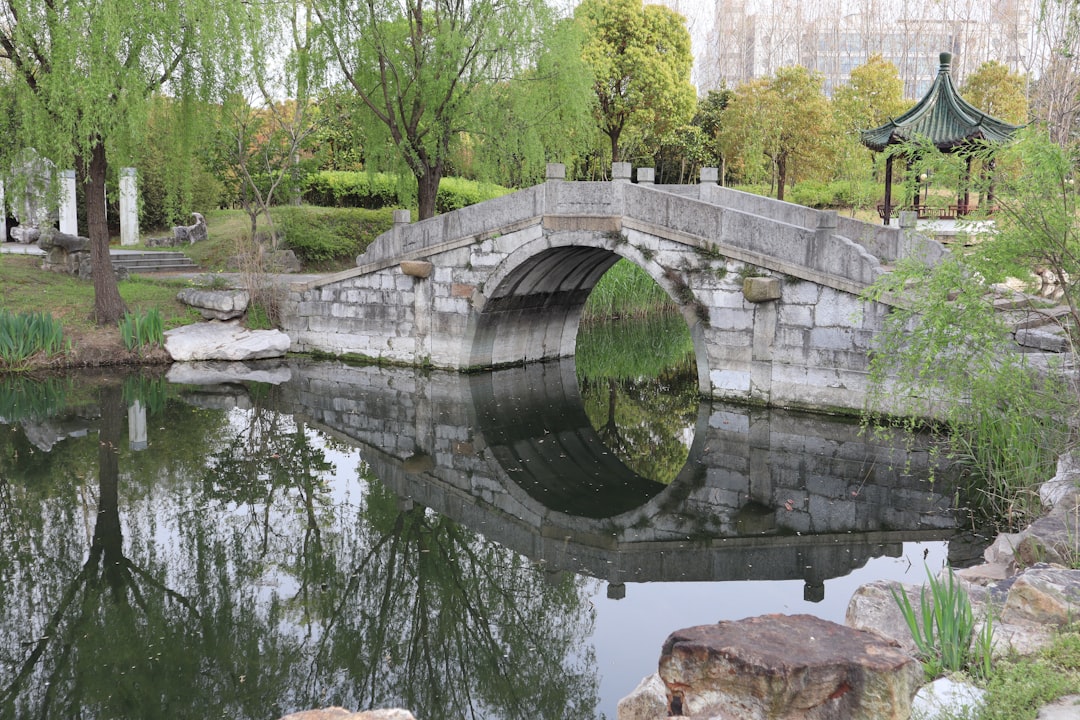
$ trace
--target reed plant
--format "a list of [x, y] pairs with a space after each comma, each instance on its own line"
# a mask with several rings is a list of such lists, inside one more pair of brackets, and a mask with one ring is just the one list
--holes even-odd
[[122, 339], [127, 350], [132, 351], [156, 345], [164, 346], [164, 324], [160, 312], [154, 307], [141, 314], [127, 312], [119, 323]]
[[592, 322], [612, 318], [641, 317], [676, 312], [676, 305], [663, 289], [640, 267], [628, 260], [621, 259], [598, 281], [587, 301], [582, 316], [582, 322]]
[[52, 315], [42, 312], [27, 312], [13, 313], [6, 310], [0, 310], [0, 365], [6, 370], [20, 370], [28, 359], [40, 353], [48, 356], [63, 352], [66, 347], [62, 326]]
[[937, 578], [927, 569], [929, 594], [925, 585], [920, 589], [919, 609], [915, 608], [905, 592], [892, 589], [892, 595], [902, 613], [914, 641], [918, 654], [928, 678], [935, 678], [947, 671], [967, 671], [984, 678], [990, 673], [993, 642], [993, 618], [989, 610], [982, 629], [977, 633], [975, 620], [968, 595], [956, 581], [951, 567], [946, 580]]
[[23, 375], [0, 375], [0, 416], [9, 422], [39, 421], [59, 413], [66, 405], [67, 399], [72, 383], [71, 379], [49, 378], [41, 380], [33, 380]]
[[1043, 482], [1054, 475], [1058, 455], [1067, 447], [1070, 439], [1069, 425], [1054, 417], [1044, 417], [1034, 412], [973, 404], [965, 418], [952, 426], [950, 436], [951, 458], [965, 470], [973, 491], [970, 500], [990, 517], [997, 518], [1009, 527], [1023, 525], [1042, 511], [1038, 489]]

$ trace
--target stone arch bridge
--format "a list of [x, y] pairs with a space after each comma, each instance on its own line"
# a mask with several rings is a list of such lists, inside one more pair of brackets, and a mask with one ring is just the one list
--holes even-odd
[[598, 279], [621, 257], [638, 264], [675, 300], [692, 333], [702, 396], [785, 406], [852, 410], [862, 408], [866, 396], [868, 352], [888, 309], [860, 295], [897, 258], [917, 251], [933, 261], [943, 252], [941, 246], [915, 233], [911, 224], [891, 229], [717, 186], [715, 169], [704, 169], [700, 185], [661, 186], [650, 183], [651, 171], [638, 170], [638, 183], [630, 183], [630, 164], [615, 164], [612, 182], [566, 182], [563, 166], [551, 164], [544, 184], [424, 221], [409, 224], [407, 211], [397, 211], [393, 228], [376, 239], [351, 270], [291, 286], [284, 315], [294, 351], [314, 351], [386, 362], [465, 370], [500, 367], [573, 355], [582, 307]]

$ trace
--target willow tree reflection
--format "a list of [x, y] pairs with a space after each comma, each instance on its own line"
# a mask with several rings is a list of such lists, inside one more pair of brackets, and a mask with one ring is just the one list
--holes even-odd
[[377, 484], [371, 485], [363, 513], [373, 532], [370, 542], [350, 550], [351, 568], [329, 592], [336, 597], [317, 651], [318, 664], [348, 668], [356, 681], [339, 700], [349, 705], [398, 704], [411, 708], [418, 717], [566, 718], [594, 716], [598, 697], [592, 650], [581, 644], [591, 633], [594, 616], [585, 588], [573, 576], [549, 575], [540, 566], [429, 510], [403, 502]]
[[[177, 682], [171, 666], [182, 661], [188, 652], [183, 641], [197, 612], [186, 595], [166, 587], [162, 567], [151, 559], [135, 561], [126, 556], [121, 519], [119, 457], [125, 408], [120, 383], [108, 382], [98, 392], [100, 417], [96, 441], [96, 514], [88, 528], [89, 544], [83, 544], [75, 514], [47, 495], [24, 494], [11, 502], [22, 506], [4, 539], [2, 571], [5, 591], [0, 595], [5, 671], [0, 689], [0, 712], [6, 717], [160, 717], [172, 695], [163, 691]], [[34, 514], [27, 506], [36, 502], [59, 512]], [[84, 476], [77, 463], [58, 480]], [[198, 672], [186, 677], [198, 681]]]

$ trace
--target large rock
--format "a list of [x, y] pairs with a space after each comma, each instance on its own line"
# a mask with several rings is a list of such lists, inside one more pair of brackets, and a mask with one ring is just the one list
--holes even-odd
[[186, 305], [196, 308], [205, 320], [230, 320], [244, 316], [250, 301], [250, 296], [247, 290], [237, 289], [218, 291], [195, 288], [186, 288], [177, 293], [177, 300]]
[[759, 720], [899, 720], [908, 718], [913, 697], [923, 677], [922, 666], [893, 643], [871, 633], [856, 630], [809, 615], [770, 615], [689, 628], [672, 633], [664, 644], [659, 673], [668, 688], [669, 714]]
[[199, 241], [205, 241], [208, 237], [208, 231], [204, 216], [196, 211], [191, 214], [195, 219], [195, 223], [188, 226], [175, 226], [172, 228], [173, 232], [173, 236], [178, 244], [187, 243], [193, 244]]
[[165, 348], [172, 359], [178, 361], [217, 360], [240, 361], [283, 356], [289, 349], [291, 342], [287, 335], [277, 330], [252, 331], [241, 327], [236, 321], [228, 322], [211, 321], [176, 328], [165, 333]]
[[667, 689], [659, 674], [655, 673], [644, 678], [631, 694], [621, 699], [617, 705], [617, 720], [659, 720], [667, 718]]

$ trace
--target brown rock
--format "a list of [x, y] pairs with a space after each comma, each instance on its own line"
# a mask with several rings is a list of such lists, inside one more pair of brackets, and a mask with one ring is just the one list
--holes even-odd
[[767, 615], [738, 621], [699, 626], [674, 632], [665, 642], [660, 662], [660, 675], [668, 689], [670, 715], [736, 717], [742, 720], [824, 720], [834, 718], [848, 720], [897, 720], [909, 718], [912, 699], [924, 675], [921, 665], [894, 644], [876, 635], [806, 615]]

